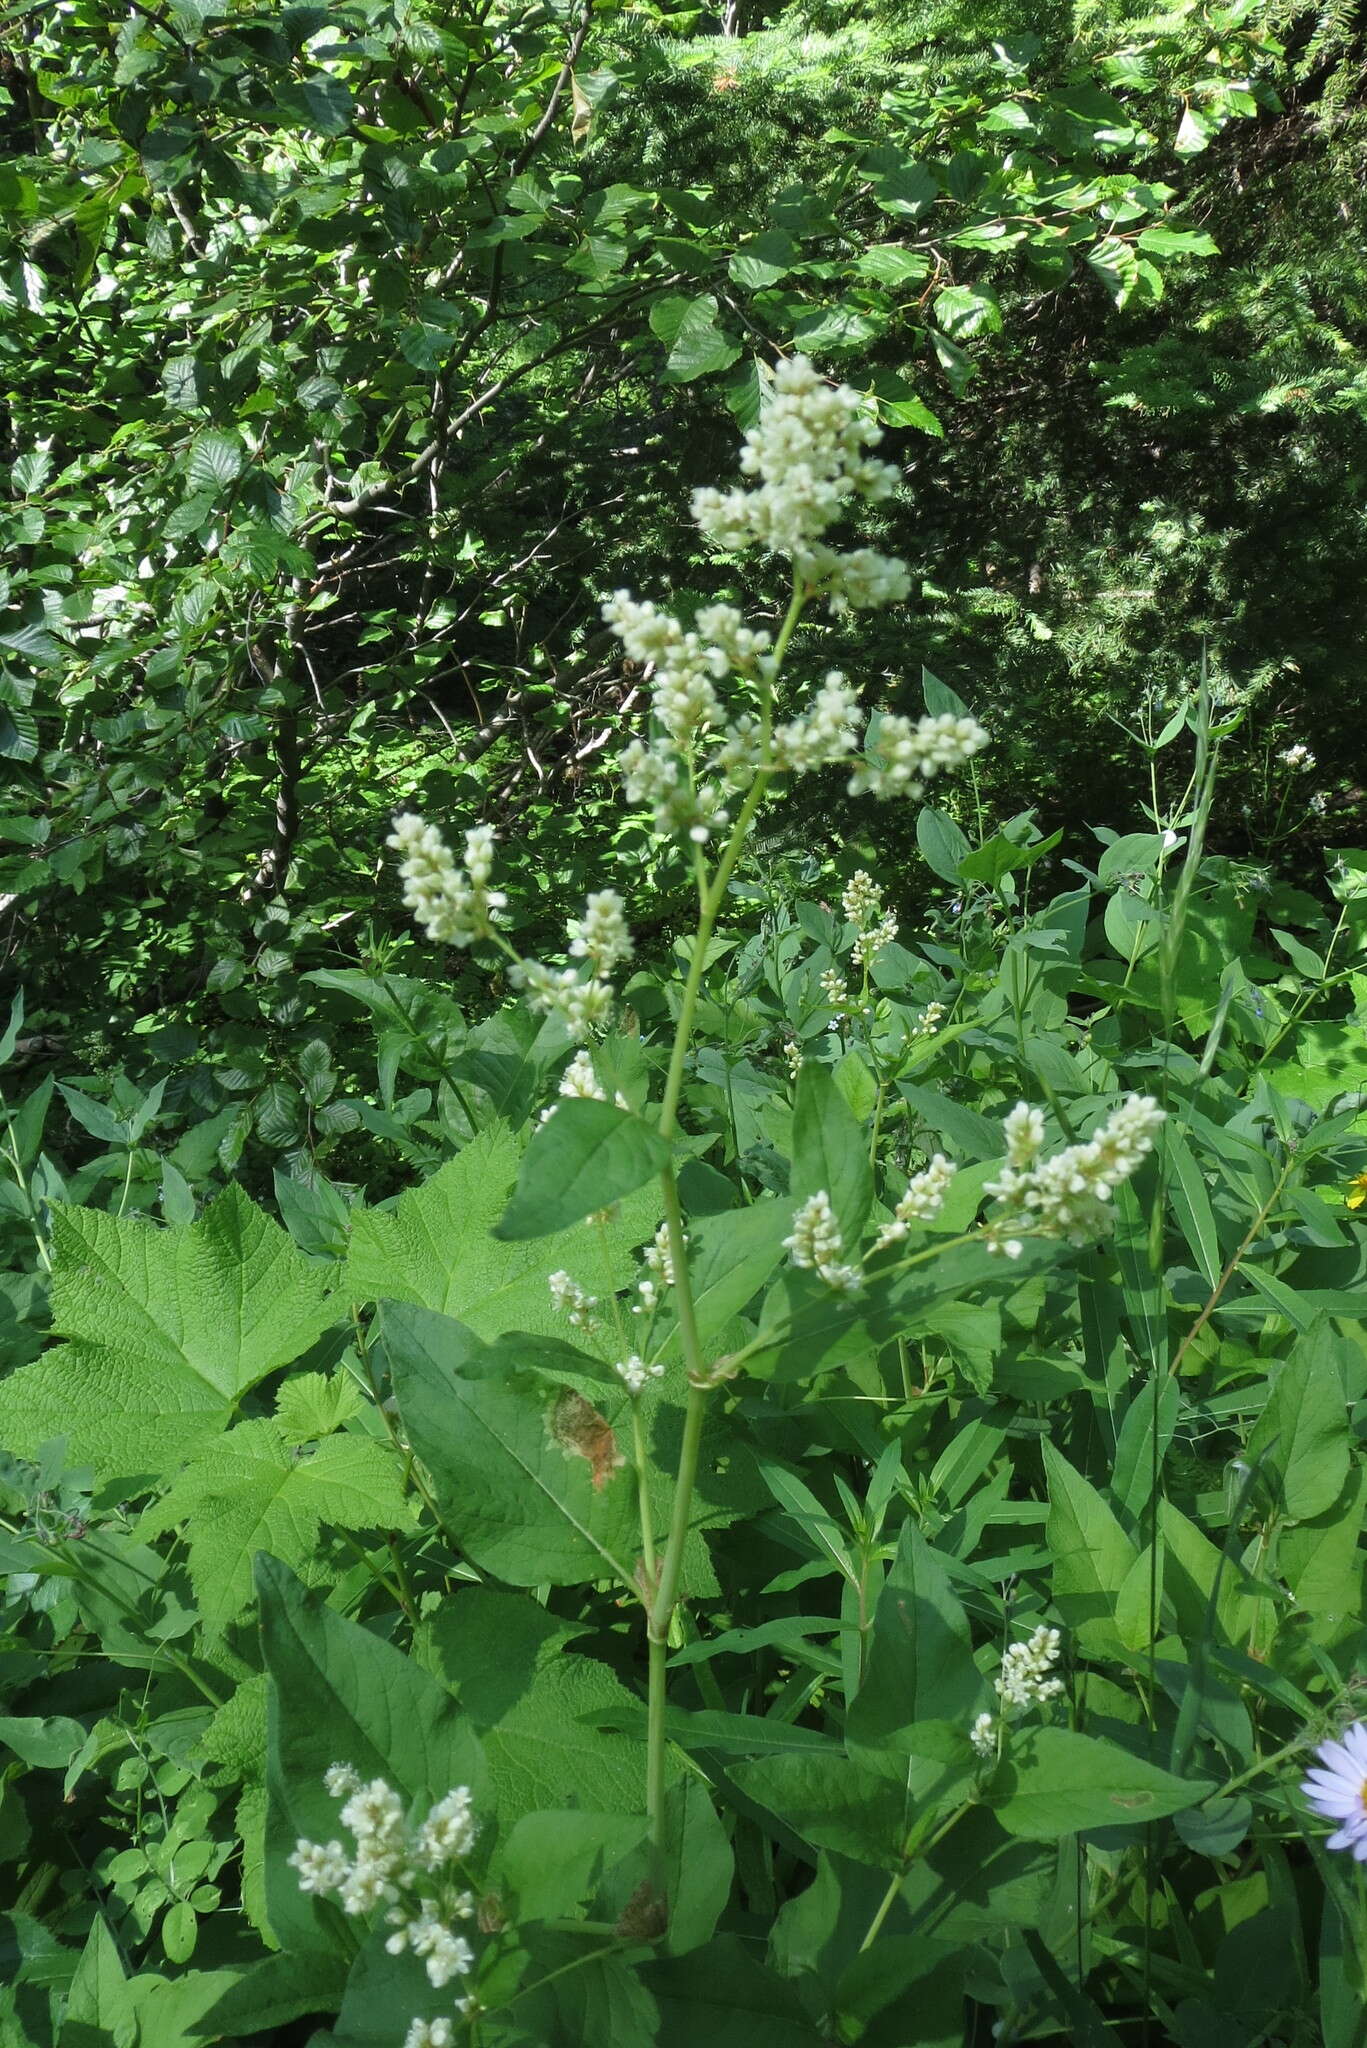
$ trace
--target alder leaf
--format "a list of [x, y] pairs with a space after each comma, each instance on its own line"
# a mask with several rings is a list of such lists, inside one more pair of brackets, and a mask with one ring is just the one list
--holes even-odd
[[58, 1205], [53, 1207], [53, 1327], [68, 1340], [0, 1383], [0, 1438], [12, 1453], [28, 1458], [58, 1436], [66, 1436], [70, 1461], [89, 1463], [102, 1478], [160, 1475], [226, 1427], [242, 1394], [309, 1347], [335, 1317], [324, 1275], [240, 1189], [232, 1185], [190, 1226], [171, 1228]]

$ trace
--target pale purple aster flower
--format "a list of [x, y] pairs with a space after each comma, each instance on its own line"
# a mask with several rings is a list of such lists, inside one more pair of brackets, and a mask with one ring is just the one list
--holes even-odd
[[1338, 1740], [1329, 1740], [1318, 1746], [1316, 1753], [1324, 1768], [1311, 1770], [1299, 1788], [1318, 1813], [1341, 1824], [1325, 1845], [1331, 1849], [1350, 1849], [1356, 1861], [1367, 1862], [1367, 1726], [1355, 1721]]

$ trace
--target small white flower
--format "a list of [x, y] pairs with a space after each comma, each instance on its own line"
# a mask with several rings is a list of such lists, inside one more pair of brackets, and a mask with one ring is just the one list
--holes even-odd
[[324, 1786], [331, 1797], [339, 1799], [347, 1798], [360, 1789], [362, 1781], [352, 1765], [334, 1762], [324, 1774]]
[[454, 2036], [450, 2021], [444, 2017], [438, 2017], [430, 2021], [414, 2019], [404, 2039], [403, 2048], [452, 2048]]
[[658, 1277], [663, 1286], [674, 1285], [675, 1277], [671, 1236], [667, 1223], [662, 1223], [658, 1228], [650, 1245], [645, 1248], [643, 1255], [646, 1264]]
[[429, 1870], [436, 1870], [449, 1862], [466, 1856], [473, 1846], [478, 1831], [472, 1812], [472, 1796], [468, 1787], [456, 1787], [434, 1805], [416, 1835], [415, 1846], [416, 1860]]
[[992, 1713], [984, 1711], [977, 1716], [970, 1729], [969, 1738], [974, 1750], [983, 1758], [995, 1756], [997, 1747], [996, 1725]]
[[940, 1001], [931, 1001], [926, 1007], [916, 1025], [912, 1036], [921, 1037], [933, 1035], [937, 1031], [946, 1011], [946, 1006]]
[[866, 739], [865, 752], [849, 782], [851, 795], [870, 794], [881, 799], [904, 794], [916, 800], [928, 782], [940, 773], [962, 767], [987, 744], [988, 734], [973, 717], [946, 714], [922, 717], [915, 725], [904, 716], [884, 715]]
[[590, 1334], [599, 1327], [598, 1318], [592, 1313], [597, 1306], [597, 1298], [589, 1293], [562, 1268], [547, 1277], [553, 1308], [566, 1315], [571, 1326]]
[[535, 960], [522, 960], [509, 969], [509, 980], [524, 992], [530, 1007], [537, 1013], [559, 1015], [572, 1039], [581, 1041], [606, 1028], [611, 1019], [613, 995], [610, 985], [596, 978], [582, 979], [574, 968], [552, 969]]
[[489, 889], [495, 835], [484, 825], [466, 832], [466, 871], [461, 872], [439, 832], [414, 813], [396, 815], [387, 844], [402, 855], [399, 872], [404, 884], [404, 902], [431, 939], [464, 948], [492, 930], [507, 902], [506, 894]]
[[1063, 1680], [1050, 1674], [1061, 1653], [1061, 1639], [1059, 1630], [1040, 1624], [1028, 1639], [1012, 1643], [1003, 1656], [1001, 1672], [996, 1682], [996, 1690], [1008, 1707], [1025, 1708], [1060, 1695], [1064, 1691]]
[[782, 1242], [795, 1266], [806, 1269], [817, 1268], [827, 1261], [840, 1258], [843, 1244], [828, 1192], [821, 1190], [809, 1197], [794, 1214], [792, 1233]]
[[[1001, 1204], [1018, 1224], [1046, 1237], [1060, 1238], [1080, 1248], [1107, 1234], [1115, 1218], [1109, 1204], [1116, 1187], [1130, 1177], [1150, 1151], [1166, 1115], [1153, 1097], [1132, 1095], [1119, 1105], [1091, 1138], [1042, 1161], [1037, 1158], [1036, 1136], [1042, 1142], [1042, 1117], [1019, 1103], [1006, 1120], [1007, 1162], [983, 1192]], [[989, 1250], [1007, 1248], [989, 1241]]]
[[398, 1795], [385, 1780], [376, 1778], [368, 1784], [358, 1783], [341, 1810], [340, 1820], [356, 1835], [358, 1843], [379, 1842], [387, 1845], [397, 1842], [401, 1835], [403, 1823], [403, 1805]]
[[862, 1274], [857, 1267], [842, 1262], [843, 1241], [827, 1191], [821, 1190], [807, 1199], [794, 1214], [792, 1233], [783, 1242], [794, 1266], [805, 1269], [814, 1269], [826, 1284], [838, 1292], [855, 1293], [862, 1287]]
[[609, 889], [589, 894], [583, 918], [569, 921], [570, 956], [587, 960], [595, 977], [605, 977], [632, 956], [633, 944], [624, 918], [625, 902], [618, 893]]
[[1296, 743], [1280, 753], [1279, 758], [1283, 764], [1294, 770], [1310, 770], [1316, 766], [1316, 757], [1310, 748], [1303, 743]]
[[468, 1974], [474, 1963], [474, 1951], [463, 1937], [456, 1935], [427, 1907], [409, 1929], [409, 1941], [413, 1953], [424, 1960], [427, 1976], [434, 1988], [441, 1989], [455, 1977]]
[[[827, 385], [804, 356], [781, 361], [759, 423], [746, 434], [741, 451], [741, 471], [760, 480], [756, 489], [700, 490], [693, 495], [693, 515], [698, 525], [718, 546], [732, 552], [755, 544], [794, 557], [801, 572], [818, 587], [829, 570], [812, 551], [819, 537], [855, 497], [874, 499], [888, 496], [900, 479], [896, 469], [868, 457], [866, 450], [881, 437], [867, 401], [848, 387]], [[871, 571], [866, 568], [853, 576], [856, 587], [869, 584]]]
[[323, 1845], [300, 1838], [294, 1851], [287, 1859], [288, 1864], [296, 1869], [299, 1875], [299, 1887], [302, 1892], [321, 1895], [340, 1889], [349, 1875], [350, 1864], [341, 1843], [335, 1840]]
[[911, 1178], [905, 1192], [897, 1204], [891, 1221], [883, 1227], [875, 1244], [875, 1251], [906, 1238], [912, 1222], [929, 1222], [938, 1215], [957, 1171], [956, 1165], [937, 1152], [926, 1168]]
[[560, 1098], [606, 1100], [606, 1092], [598, 1081], [591, 1056], [586, 1050], [580, 1050], [571, 1060], [560, 1077], [558, 1092]]
[[845, 980], [839, 969], [832, 967], [823, 971], [819, 978], [819, 986], [829, 1006], [838, 1012], [843, 1012], [849, 1009], [851, 1001], [851, 993]]
[[880, 608], [907, 599], [912, 583], [906, 562], [863, 547], [843, 554], [823, 547], [810, 550], [800, 560], [805, 580], [828, 597], [828, 610], [836, 617], [848, 611]]
[[1003, 1130], [1007, 1143], [1007, 1163], [1014, 1168], [1029, 1168], [1042, 1148], [1044, 1140], [1044, 1120], [1042, 1112], [1019, 1101], [1004, 1120]]
[[638, 1355], [633, 1354], [627, 1359], [616, 1364], [613, 1368], [633, 1399], [637, 1398], [650, 1380], [662, 1378], [664, 1369], [662, 1364], [646, 1365]]
[[856, 693], [839, 671], [831, 670], [812, 699], [806, 712], [796, 719], [775, 729], [772, 742], [772, 758], [776, 768], [800, 775], [842, 761], [856, 749], [862, 716]]

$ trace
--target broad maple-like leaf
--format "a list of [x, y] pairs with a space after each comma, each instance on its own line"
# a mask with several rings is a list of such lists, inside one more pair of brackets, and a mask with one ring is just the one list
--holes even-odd
[[262, 1550], [297, 1570], [311, 1557], [321, 1524], [350, 1530], [403, 1528], [412, 1518], [400, 1484], [399, 1460], [387, 1445], [354, 1436], [332, 1435], [306, 1451], [290, 1444], [277, 1422], [259, 1419], [244, 1422], [202, 1450], [143, 1519], [138, 1533], [147, 1538], [184, 1523], [189, 1549], [189, 1569], [204, 1626], [219, 1635], [251, 1602], [253, 1559]]
[[243, 1393], [306, 1350], [335, 1317], [323, 1269], [310, 1263], [279, 1227], [234, 1186], [225, 1191], [193, 1225], [171, 1229], [82, 1209], [53, 1209], [53, 1323], [56, 1334], [68, 1340], [0, 1383], [0, 1443], [18, 1456], [33, 1456], [45, 1442], [65, 1436], [72, 1462], [89, 1463], [103, 1479], [159, 1476], [227, 1425]]

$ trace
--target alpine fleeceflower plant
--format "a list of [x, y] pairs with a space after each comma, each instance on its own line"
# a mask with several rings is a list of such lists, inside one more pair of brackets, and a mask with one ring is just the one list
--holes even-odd
[[1332, 1850], [1348, 1849], [1356, 1861], [1367, 1863], [1367, 1726], [1356, 1721], [1336, 1740], [1327, 1740], [1315, 1750], [1321, 1768], [1311, 1769], [1299, 1789], [1318, 1814], [1339, 1824], [1325, 1845]]
[[[618, 761], [628, 802], [649, 809], [657, 834], [700, 851], [719, 833], [729, 835], [718, 864], [723, 888], [757, 807], [774, 778], [848, 765], [851, 793], [916, 797], [934, 775], [963, 766], [987, 743], [983, 727], [967, 715], [865, 717], [855, 685], [832, 668], [795, 715], [778, 717], [777, 688], [788, 645], [806, 603], [822, 597], [834, 613], [900, 602], [911, 589], [906, 564], [863, 547], [842, 553], [822, 537], [858, 503], [883, 501], [896, 489], [901, 473], [868, 452], [881, 437], [871, 403], [849, 387], [829, 384], [803, 356], [779, 363], [759, 422], [744, 437], [739, 464], [749, 482], [726, 492], [708, 488], [694, 493], [693, 518], [715, 545], [731, 551], [758, 545], [792, 561], [791, 600], [778, 633], [748, 625], [736, 609], [721, 603], [701, 607], [688, 626], [652, 602], [620, 589], [603, 603], [603, 616], [630, 658], [651, 670], [651, 733], [631, 740]], [[509, 978], [536, 1012], [559, 1018], [571, 1039], [582, 1044], [609, 1029], [613, 1015], [612, 973], [633, 955], [623, 899], [612, 889], [597, 890], [567, 928], [565, 966], [520, 957], [499, 926], [507, 898], [491, 887], [494, 834], [482, 825], [467, 832], [463, 870], [434, 826], [406, 812], [396, 818], [389, 843], [399, 854], [406, 903], [430, 937], [444, 944], [492, 943], [510, 961]], [[882, 914], [857, 937], [856, 964], [863, 966], [892, 939], [896, 921]]]
[[778, 635], [745, 626], [740, 614], [726, 604], [702, 607], [690, 627], [623, 589], [606, 599], [601, 613], [631, 659], [651, 668], [653, 735], [633, 740], [619, 759], [629, 801], [649, 807], [658, 834], [701, 846], [731, 825], [734, 798], [746, 794], [754, 805], [769, 779], [850, 763], [851, 789], [886, 796], [917, 792], [934, 773], [962, 765], [986, 743], [986, 732], [971, 718], [880, 718], [875, 748], [859, 757], [865, 719], [855, 688], [839, 670], [830, 670], [796, 717], [776, 718], [775, 687], [793, 628], [805, 603], [823, 597], [833, 613], [903, 601], [911, 588], [906, 564], [866, 548], [841, 553], [821, 537], [858, 502], [886, 499], [899, 484], [898, 470], [868, 454], [881, 435], [868, 402], [849, 387], [829, 385], [803, 356], [779, 363], [759, 423], [744, 436], [739, 464], [754, 486], [696, 491], [692, 506], [695, 522], [717, 547], [734, 552], [757, 545], [792, 561], [793, 599]]
[[865, 870], [859, 870], [847, 884], [842, 895], [842, 907], [846, 917], [856, 929], [851, 955], [856, 966], [865, 967], [886, 947], [896, 939], [899, 924], [893, 914], [884, 909], [881, 891]]
[[957, 1171], [956, 1165], [937, 1152], [926, 1168], [910, 1178], [904, 1193], [897, 1203], [891, 1220], [881, 1229], [874, 1248], [878, 1250], [905, 1239], [912, 1225], [930, 1222], [939, 1214]]
[[1059, 1630], [1040, 1624], [1028, 1639], [1012, 1642], [1004, 1654], [996, 1688], [1006, 1708], [1024, 1709], [1061, 1695], [1064, 1689], [1063, 1680], [1052, 1673], [1061, 1653], [1061, 1639]]
[[490, 889], [495, 835], [489, 827], [477, 826], [466, 832], [464, 872], [458, 867], [438, 831], [412, 812], [397, 815], [387, 844], [401, 855], [399, 873], [404, 885], [404, 901], [428, 936], [436, 942], [466, 948], [478, 939], [490, 937], [507, 900], [506, 894]]
[[843, 1241], [828, 1192], [821, 1189], [805, 1201], [794, 1214], [792, 1233], [782, 1241], [793, 1265], [803, 1269], [813, 1269], [825, 1283], [840, 1292], [856, 1292], [863, 1281], [858, 1268], [842, 1263]]
[[[463, 1880], [463, 1866], [479, 1834], [469, 1787], [455, 1787], [435, 1803], [419, 1826], [410, 1825], [400, 1796], [383, 1778], [364, 1783], [351, 1765], [333, 1764], [323, 1777], [330, 1796], [342, 1800], [340, 1823], [354, 1836], [355, 1850], [350, 1857], [339, 1839], [321, 1845], [301, 1838], [287, 1862], [297, 1871], [301, 1891], [323, 1896], [335, 1895], [345, 1914], [362, 1917], [385, 1907], [386, 1949], [393, 1956], [409, 1951], [423, 1962], [430, 1985], [439, 1990], [470, 1973], [476, 1960], [473, 1946], [451, 1924], [473, 1918], [475, 1897]], [[449, 2021], [414, 2019], [405, 2042], [440, 2045], [453, 2039]], [[454, 2010], [465, 2013], [470, 2001], [458, 1998]]]
[[[1045, 1133], [1042, 1113], [1021, 1102], [1004, 1121], [1008, 1157], [1000, 1173], [984, 1187], [987, 1196], [1001, 1203], [1014, 1228], [1082, 1247], [1108, 1234], [1115, 1219], [1109, 1201], [1116, 1188], [1130, 1177], [1151, 1150], [1166, 1115], [1153, 1097], [1130, 1094], [1089, 1140], [1069, 1147], [1046, 1160], [1039, 1159]], [[1010, 1253], [1011, 1241], [1000, 1238], [1008, 1225], [998, 1219], [990, 1227], [998, 1247]]]

